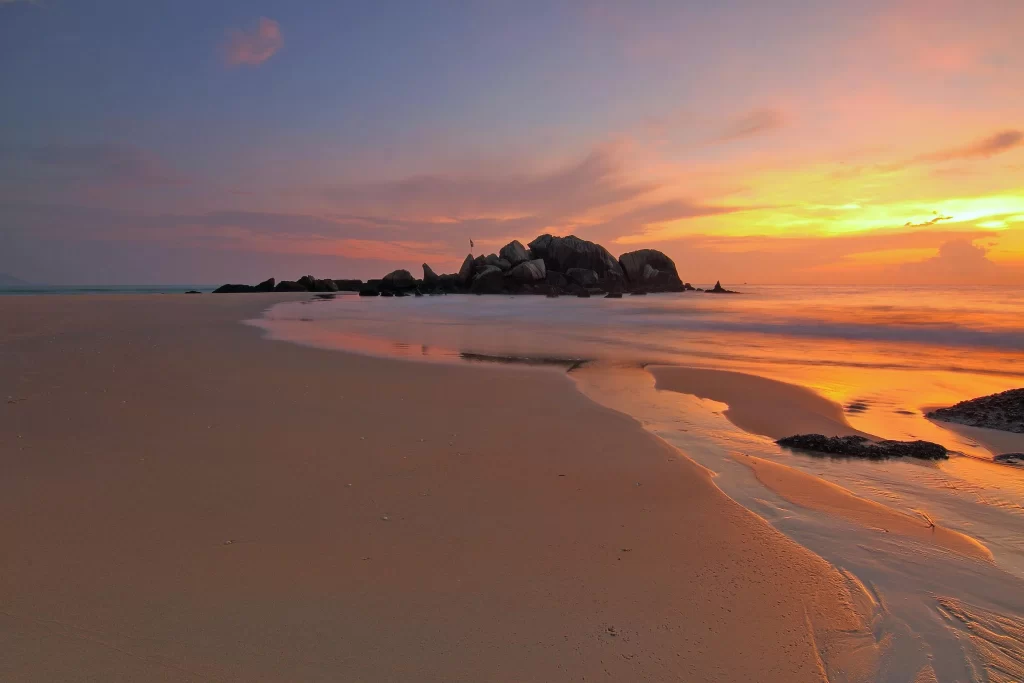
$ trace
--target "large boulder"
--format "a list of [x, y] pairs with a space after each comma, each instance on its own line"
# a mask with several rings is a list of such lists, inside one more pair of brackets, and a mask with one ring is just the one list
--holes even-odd
[[493, 253], [485, 257], [484, 264], [489, 265], [500, 267], [500, 257], [496, 254]]
[[623, 281], [624, 275], [618, 261], [601, 245], [571, 235], [567, 237], [557, 237], [549, 235], [542, 235], [528, 244], [535, 258], [542, 258], [545, 262], [547, 269], [565, 273], [571, 268], [580, 268], [594, 270], [601, 281]]
[[423, 285], [425, 290], [434, 290], [438, 285], [440, 280], [437, 274], [432, 270], [428, 264], [424, 263], [422, 264], [423, 274]]
[[475, 268], [474, 258], [470, 253], [463, 262], [458, 273], [458, 282], [461, 287], [468, 288], [472, 280]]
[[544, 261], [540, 259], [523, 262], [512, 268], [509, 272], [508, 277], [515, 283], [521, 285], [545, 282], [547, 273]]
[[[642, 287], [650, 291], [684, 291], [684, 285], [679, 277], [676, 267], [672, 259], [660, 251], [652, 249], [644, 249], [622, 254], [619, 258], [619, 262], [628, 284], [632, 287]], [[655, 278], [645, 277], [645, 272], [648, 267], [655, 271]]]
[[530, 255], [525, 247], [518, 241], [518, 240], [514, 240], [501, 248], [499, 253], [500, 257], [508, 261], [511, 267], [514, 267], [525, 261], [530, 260]]
[[385, 290], [394, 292], [399, 291], [407, 291], [416, 288], [416, 280], [408, 270], [400, 269], [391, 272], [384, 276], [381, 282], [381, 291]]
[[504, 273], [496, 266], [483, 266], [476, 274], [473, 279], [470, 291], [475, 294], [495, 294], [503, 292], [505, 288], [504, 277]]
[[275, 278], [270, 278], [260, 283], [253, 288], [253, 291], [258, 292], [273, 292], [275, 288], [276, 283]]
[[308, 291], [304, 286], [295, 281], [280, 281], [275, 287], [275, 292], [303, 292]]
[[585, 288], [597, 287], [599, 283], [599, 278], [597, 272], [591, 269], [581, 268], [571, 268], [566, 271], [565, 275], [568, 280]]
[[299, 285], [303, 286], [305, 290], [310, 291], [314, 291], [315, 289], [316, 278], [310, 275], [306, 275], [299, 278], [297, 282]]

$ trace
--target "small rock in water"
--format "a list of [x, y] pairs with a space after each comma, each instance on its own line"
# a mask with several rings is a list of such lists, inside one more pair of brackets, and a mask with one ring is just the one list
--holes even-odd
[[820, 434], [805, 434], [779, 439], [776, 443], [783, 447], [820, 453], [875, 459], [907, 457], [929, 460], [945, 459], [949, 457], [947, 449], [939, 444], [921, 440], [907, 441], [883, 440], [875, 443], [862, 436], [827, 437]]
[[1024, 466], [1024, 453], [1018, 453], [1006, 453], [997, 455], [993, 458], [993, 462], [1004, 464]]

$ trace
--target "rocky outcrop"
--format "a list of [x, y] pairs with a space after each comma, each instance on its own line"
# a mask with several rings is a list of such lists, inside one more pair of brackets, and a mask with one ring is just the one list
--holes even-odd
[[509, 279], [514, 283], [519, 285], [534, 284], [546, 281], [546, 277], [547, 273], [544, 261], [540, 259], [537, 259], [523, 262], [511, 269], [508, 274]]
[[354, 279], [335, 279], [333, 283], [338, 287], [338, 291], [348, 291], [357, 292], [362, 288], [363, 284], [362, 280]]
[[270, 278], [255, 286], [253, 289], [256, 292], [273, 292], [275, 288], [276, 283], [275, 278]]
[[310, 275], [306, 275], [299, 278], [297, 282], [307, 291], [314, 291], [315, 287], [316, 279]]
[[720, 281], [716, 281], [714, 288], [706, 290], [705, 289], [705, 293], [722, 294], [737, 294], [738, 292], [726, 289], [722, 287]]
[[649, 291], [684, 291], [685, 287], [679, 276], [674, 261], [662, 252], [652, 249], [643, 249], [622, 254], [618, 259], [628, 285], [633, 288], [643, 288]]
[[319, 292], [335, 292], [339, 291], [335, 282], [331, 279], [314, 279], [314, 288], [310, 291]]
[[827, 437], [820, 434], [807, 434], [788, 437], [776, 441], [780, 446], [817, 453], [873, 459], [901, 458], [906, 457], [928, 460], [948, 459], [948, 450], [939, 444], [920, 440], [914, 441], [905, 441], [885, 440], [874, 442], [862, 436]]
[[475, 265], [473, 256], [470, 253], [464, 260], [458, 273], [458, 285], [464, 288], [468, 288], [473, 278]]
[[470, 291], [475, 294], [494, 294], [501, 293], [505, 288], [504, 275], [500, 268], [496, 266], [487, 266], [485, 265], [474, 275]]
[[993, 457], [993, 462], [1001, 464], [1020, 466], [1024, 466], [1024, 453], [1004, 453]]
[[571, 235], [567, 237], [557, 237], [545, 234], [530, 242], [529, 247], [535, 258], [543, 259], [547, 269], [565, 273], [571, 268], [580, 268], [594, 270], [602, 281], [624, 281], [624, 276], [618, 261], [601, 245]]
[[424, 289], [429, 291], [435, 289], [439, 285], [440, 279], [438, 275], [432, 270], [428, 264], [424, 263], [422, 264], [423, 274], [422, 282]]
[[277, 292], [302, 292], [309, 291], [303, 286], [295, 281], [289, 281], [282, 281], [276, 285], [275, 290]]
[[531, 260], [530, 254], [524, 246], [517, 240], [513, 241], [501, 248], [499, 252], [500, 257], [509, 262], [510, 267], [514, 267], [525, 261]]
[[1024, 387], [961, 402], [953, 406], [932, 411], [926, 414], [929, 419], [987, 428], [1016, 433], [1024, 433]]

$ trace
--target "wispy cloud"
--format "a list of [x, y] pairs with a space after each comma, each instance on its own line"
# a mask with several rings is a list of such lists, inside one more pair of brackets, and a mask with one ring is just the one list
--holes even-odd
[[914, 161], [925, 163], [936, 163], [957, 160], [985, 159], [1008, 151], [1024, 143], [1024, 132], [1017, 130], [1005, 130], [994, 134], [966, 145], [946, 149], [916, 157]]
[[928, 220], [920, 222], [907, 221], [904, 225], [904, 227], [918, 228], [932, 226], [944, 221], [952, 220], [952, 216], [941, 215], [937, 212], [933, 211], [933, 217]]
[[773, 109], [759, 109], [740, 116], [727, 123], [719, 132], [715, 138], [716, 141], [723, 142], [732, 141], [751, 137], [783, 127], [786, 122], [786, 118], [781, 111]]
[[255, 26], [245, 29], [233, 28], [228, 31], [224, 48], [226, 63], [231, 66], [244, 65], [257, 65], [264, 62], [275, 54], [283, 46], [283, 40], [278, 22], [269, 18], [261, 17]]
[[375, 211], [384, 206], [392, 215], [419, 218], [444, 216], [454, 218], [503, 218], [527, 216], [566, 217], [635, 199], [655, 189], [655, 184], [634, 182], [624, 177], [622, 162], [612, 148], [602, 148], [592, 152], [582, 159], [557, 168], [538, 172], [509, 172], [482, 174], [423, 175], [383, 182], [327, 188], [326, 196], [351, 211]]
[[78, 177], [87, 180], [122, 186], [150, 187], [183, 184], [187, 179], [169, 167], [156, 156], [134, 145], [115, 143], [23, 145], [0, 146], [0, 151], [8, 161]]

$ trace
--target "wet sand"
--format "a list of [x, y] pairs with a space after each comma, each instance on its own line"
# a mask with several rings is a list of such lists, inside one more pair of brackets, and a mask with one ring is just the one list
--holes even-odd
[[37, 681], [365, 681], [588, 680], [822, 681], [842, 668], [844, 680], [872, 680], [877, 652], [865, 627], [863, 598], [842, 574], [722, 494], [702, 469], [622, 415], [589, 402], [560, 370], [421, 364], [363, 357], [264, 340], [257, 329], [237, 324], [287, 295], [200, 296], [0, 297], [0, 472], [0, 680]]
[[744, 431], [769, 437], [774, 440], [798, 434], [823, 434], [827, 436], [858, 435], [876, 439], [870, 434], [855, 429], [847, 422], [841, 406], [804, 387], [759, 376], [724, 370], [668, 366], [651, 366], [647, 368], [655, 378], [657, 389], [685, 393], [727, 404], [728, 408], [722, 414]]

